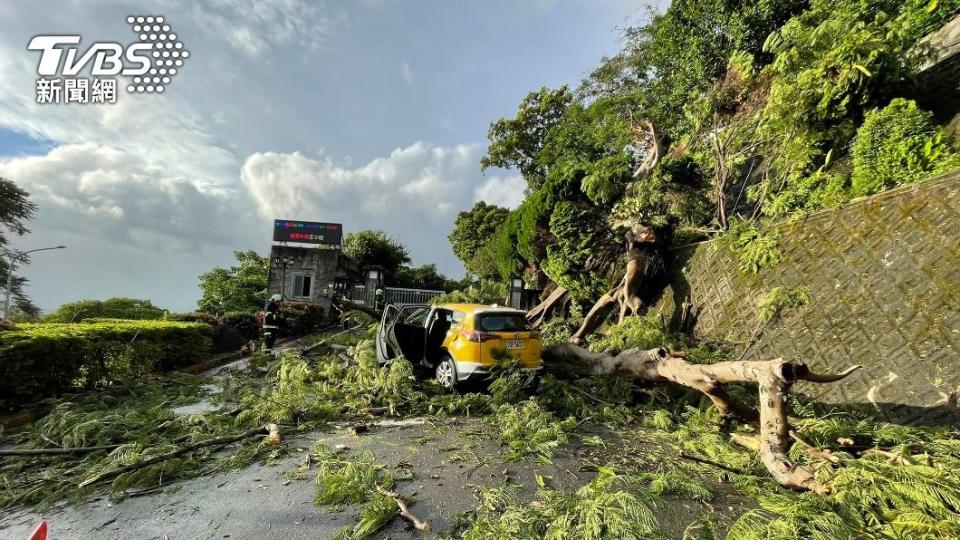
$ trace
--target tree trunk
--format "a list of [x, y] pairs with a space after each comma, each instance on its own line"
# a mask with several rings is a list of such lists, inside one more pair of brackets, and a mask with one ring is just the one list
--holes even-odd
[[656, 167], [664, 151], [664, 144], [663, 137], [658, 135], [653, 124], [647, 121], [643, 121], [639, 123], [630, 122], [630, 130], [638, 147], [647, 147], [647, 152], [642, 163], [637, 167], [632, 176], [637, 179], [646, 177], [650, 175]]
[[618, 354], [610, 351], [592, 353], [576, 345], [567, 343], [547, 347], [542, 353], [545, 369], [551, 371], [589, 375], [607, 375], [623, 377], [635, 382], [674, 382], [697, 390], [709, 397], [722, 414], [736, 416], [745, 421], [757, 421], [757, 413], [732, 400], [722, 386], [728, 383], [749, 382], [758, 384], [760, 397], [759, 426], [761, 435], [760, 446], [761, 459], [767, 469], [780, 484], [786, 487], [824, 493], [829, 492], [829, 486], [817, 482], [809, 468], [793, 463], [788, 456], [789, 430], [787, 419], [786, 397], [792, 384], [799, 380], [821, 383], [840, 381], [862, 366], [854, 366], [836, 376], [811, 373], [805, 364], [785, 361], [781, 359], [762, 361], [730, 361], [707, 365], [693, 364], [663, 348], [649, 350], [631, 349]]
[[601, 296], [589, 311], [581, 325], [571, 338], [571, 342], [580, 343], [587, 336], [593, 333], [604, 322], [616, 303], [619, 307], [619, 322], [628, 314], [638, 314], [643, 307], [643, 303], [639, 296], [639, 292], [650, 254], [656, 242], [656, 236], [651, 228], [640, 226], [627, 232], [625, 236], [625, 249], [628, 262], [625, 273], [617, 286]]
[[567, 297], [568, 290], [563, 287], [556, 285], [555, 287], [543, 301], [528, 312], [526, 318], [535, 328], [538, 327], [548, 320], [556, 311], [557, 307], [562, 306]]
[[622, 279], [621, 284], [607, 292], [598, 299], [588, 312], [577, 331], [571, 337], [571, 342], [577, 344], [581, 343], [584, 338], [594, 332], [603, 322], [612, 310], [615, 303], [619, 303], [621, 297], [625, 286]]

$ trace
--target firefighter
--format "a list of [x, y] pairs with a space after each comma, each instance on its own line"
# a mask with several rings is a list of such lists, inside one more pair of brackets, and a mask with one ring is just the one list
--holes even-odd
[[267, 305], [262, 324], [262, 330], [264, 345], [264, 352], [271, 354], [273, 345], [275, 343], [282, 319], [280, 316], [280, 308], [281, 294], [273, 294]]

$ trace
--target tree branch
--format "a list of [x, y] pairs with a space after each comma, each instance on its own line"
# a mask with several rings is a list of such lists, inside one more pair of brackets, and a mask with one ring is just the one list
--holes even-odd
[[546, 347], [542, 353], [546, 370], [587, 375], [608, 375], [626, 378], [634, 382], [674, 382], [697, 390], [708, 396], [723, 415], [734, 415], [746, 421], [757, 421], [757, 413], [734, 401], [723, 388], [724, 383], [753, 382], [759, 385], [760, 408], [759, 412], [760, 444], [759, 448], [761, 459], [767, 469], [780, 484], [787, 487], [825, 493], [829, 491], [829, 486], [816, 482], [809, 467], [792, 463], [786, 452], [789, 439], [786, 399], [790, 386], [798, 380], [817, 382], [833, 382], [841, 380], [857, 370], [860, 366], [854, 366], [838, 374], [815, 374], [805, 364], [785, 361], [781, 359], [758, 361], [729, 361], [706, 365], [694, 364], [661, 348], [649, 350], [631, 349], [618, 354], [610, 351], [592, 353], [570, 342]]

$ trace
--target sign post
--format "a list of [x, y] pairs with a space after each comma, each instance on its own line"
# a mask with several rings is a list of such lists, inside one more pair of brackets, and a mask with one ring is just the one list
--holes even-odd
[[336, 223], [323, 223], [280, 219], [274, 220], [273, 242], [290, 242], [322, 245], [339, 249], [342, 241], [342, 224]]

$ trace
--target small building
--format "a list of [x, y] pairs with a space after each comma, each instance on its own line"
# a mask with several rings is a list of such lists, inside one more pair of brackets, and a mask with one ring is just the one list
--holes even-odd
[[[274, 220], [274, 243], [271, 247], [267, 289], [268, 297], [279, 293], [284, 300], [308, 303], [318, 306], [329, 316], [334, 295], [348, 295], [353, 285], [363, 282], [363, 275], [350, 258], [341, 252], [342, 225], [338, 224], [280, 220]], [[291, 241], [312, 246], [290, 245]]]

